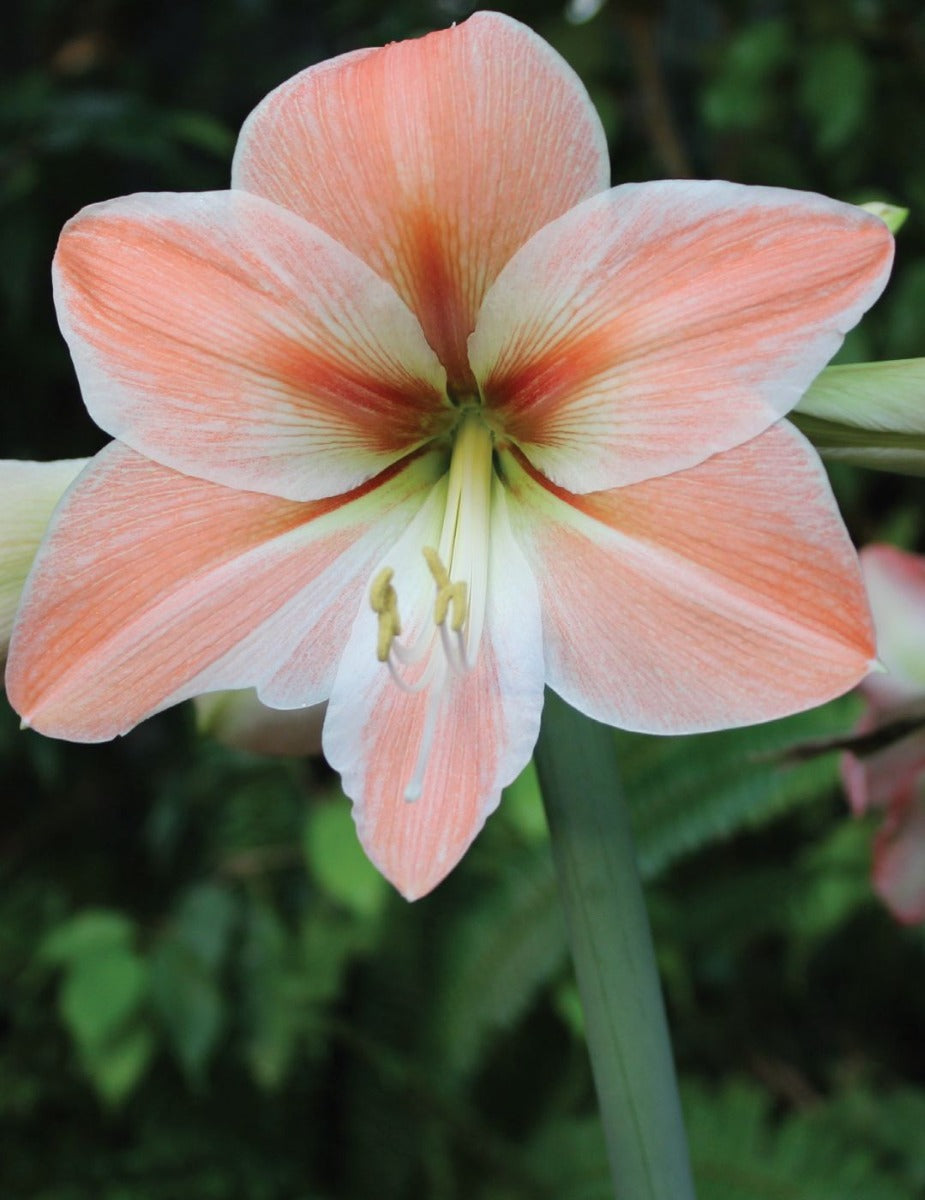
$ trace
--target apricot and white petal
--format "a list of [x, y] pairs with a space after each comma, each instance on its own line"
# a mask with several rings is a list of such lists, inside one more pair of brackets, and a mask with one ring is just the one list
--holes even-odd
[[606, 140], [597, 114], [578, 76], [552, 48], [524, 25], [498, 13], [480, 12], [460, 24], [419, 39], [347, 54], [303, 71], [268, 95], [244, 123], [234, 159], [231, 183], [288, 207], [336, 238], [392, 284], [415, 313], [456, 389], [472, 390], [465, 346], [485, 291], [513, 252], [537, 229], [610, 183]]
[[0, 510], [3, 514], [0, 532], [0, 661], [5, 657], [23, 586], [53, 511], [64, 493], [89, 460], [84, 459], [41, 462], [14, 460], [0, 460]]
[[925, 921], [925, 797], [920, 790], [908, 803], [898, 807], [890, 813], [875, 842], [874, 851], [873, 880], [875, 890], [899, 920], [908, 924]]
[[300, 503], [225, 488], [160, 466], [116, 442], [99, 454], [58, 508], [24, 591], [11, 646], [6, 678], [9, 700], [28, 724], [40, 732], [77, 741], [102, 741], [121, 734], [157, 710], [205, 691], [267, 684], [284, 707], [309, 706], [326, 697], [371, 568], [423, 500], [436, 476], [427, 456], [335, 500]]
[[240, 192], [135, 195], [88, 207], [65, 226], [54, 262], [56, 306], [89, 412], [104, 430], [161, 464], [220, 484], [300, 500], [319, 499], [357, 486], [442, 429], [453, 414], [445, 394], [445, 375], [417, 322], [393, 289], [329, 236], [267, 200]]
[[423, 648], [436, 638], [431, 666], [422, 658], [417, 674], [430, 671], [430, 686], [412, 694], [400, 688], [376, 656], [376, 622], [372, 611], [360, 611], [335, 680], [322, 737], [326, 759], [341, 773], [345, 792], [353, 799], [358, 834], [371, 860], [409, 900], [430, 891], [457, 863], [499, 801], [501, 789], [514, 779], [529, 759], [538, 734], [544, 683], [541, 630], [536, 586], [523, 555], [511, 533], [503, 490], [496, 480], [492, 505], [487, 604], [481, 641], [472, 669], [465, 674], [451, 672], [433, 627], [434, 585], [425, 568], [420, 548], [439, 539], [445, 489], [442, 483], [417, 521], [381, 562], [393, 568], [404, 641], [412, 646], [419, 637]]
[[860, 551], [860, 560], [876, 631], [878, 660], [884, 669], [869, 676], [864, 682], [863, 691], [877, 713], [885, 714], [914, 700], [925, 698], [925, 557], [885, 544], [870, 544]]
[[548, 684], [574, 707], [607, 724], [653, 733], [686, 733], [754, 723], [811, 707], [848, 690], [871, 668], [874, 651], [873, 633], [857, 562], [819, 460], [802, 437], [784, 422], [748, 443], [683, 472], [590, 496], [569, 494], [546, 483], [538, 473], [509, 454], [501, 462], [510, 487], [512, 525], [525, 550], [540, 587]]
[[471, 366], [499, 426], [552, 481], [576, 493], [625, 485], [683, 469], [756, 436], [791, 409], [886, 283], [894, 244], [883, 222], [855, 207], [810, 194], [716, 182], [662, 181], [625, 185], [589, 199], [536, 234], [509, 263], [486, 295], [470, 345]]

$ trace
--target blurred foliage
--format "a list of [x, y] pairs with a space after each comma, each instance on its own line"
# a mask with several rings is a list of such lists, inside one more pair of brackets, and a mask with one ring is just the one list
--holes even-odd
[[[406, 906], [360, 855], [337, 782], [320, 762], [270, 762], [197, 741], [189, 713], [168, 712], [110, 747], [68, 747], [22, 732], [6, 706], [0, 716], [5, 801], [0, 826], [0, 1195], [16, 1200], [396, 1200], [424, 1196], [442, 1200], [604, 1200], [610, 1188], [542, 816], [532, 771], [516, 783], [465, 862], [431, 898]], [[675, 1037], [701, 1200], [887, 1200], [925, 1196], [925, 936], [894, 925], [869, 893], [870, 828], [846, 819], [835, 754], [795, 758], [790, 747], [850, 730], [857, 713], [852, 699], [760, 729], [665, 741], [618, 734]], [[52, 312], [48, 267], [59, 226], [82, 205], [134, 190], [223, 188], [237, 127], [265, 91], [304, 65], [355, 47], [412, 35], [466, 16], [468, 6], [448, 0], [336, 1], [230, 0], [142, 5], [125, 0], [19, 0], [6, 15], [0, 50], [0, 355], [5, 373], [4, 455], [49, 458], [92, 453], [102, 442], [83, 410]], [[582, 5], [535, 2], [504, 7], [552, 40], [583, 76], [608, 128], [616, 182], [680, 173], [818, 190], [852, 201], [883, 199], [911, 208], [889, 293], [844, 347], [843, 360], [925, 355], [925, 13], [917, 0], [613, 0], [581, 24]], [[923, 549], [923, 482], [832, 468], [833, 481], [853, 535]]]

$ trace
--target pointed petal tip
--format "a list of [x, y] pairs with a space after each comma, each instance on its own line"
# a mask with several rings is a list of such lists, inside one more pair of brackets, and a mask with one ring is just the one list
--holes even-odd
[[406, 902], [413, 903], [426, 897], [442, 882], [458, 863], [464, 853], [465, 848], [456, 859], [435, 862], [431, 859], [412, 861], [400, 853], [400, 847], [377, 846], [364, 836], [358, 825], [357, 833], [364, 851], [375, 868], [395, 889]]

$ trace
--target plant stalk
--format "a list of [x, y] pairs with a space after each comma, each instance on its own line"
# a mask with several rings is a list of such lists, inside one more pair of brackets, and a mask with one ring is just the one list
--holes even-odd
[[577, 713], [555, 694], [547, 691], [541, 736], [535, 754], [579, 990], [583, 1005], [588, 1045], [617, 1200], [694, 1200], [695, 1195], [664, 1006], [627, 808], [620, 785], [615, 741], [609, 729]]

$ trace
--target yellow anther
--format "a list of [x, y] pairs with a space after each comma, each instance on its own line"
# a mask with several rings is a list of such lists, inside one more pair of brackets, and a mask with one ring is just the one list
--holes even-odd
[[451, 629], [457, 633], [461, 631], [467, 617], [467, 584], [461, 581], [453, 582], [437, 551], [431, 547], [425, 545], [423, 552], [425, 559], [437, 586], [437, 593], [434, 612], [434, 620], [438, 626], [444, 623], [452, 605]]
[[449, 574], [438, 553], [433, 547], [428, 546], [424, 546], [422, 552], [429, 569], [439, 589], [449, 586], [451, 582]]
[[394, 573], [391, 568], [386, 567], [382, 569], [372, 582], [370, 589], [370, 603], [374, 612], [380, 614], [388, 610], [390, 606], [397, 603], [397, 596], [391, 583]]
[[452, 615], [450, 623], [453, 632], [460, 632], [465, 622], [467, 614], [467, 586], [465, 582], [459, 581], [446, 585], [438, 590], [434, 616], [435, 622], [439, 625], [445, 621], [452, 603]]
[[391, 568], [384, 568], [375, 578], [370, 588], [370, 603], [373, 610], [378, 616], [377, 658], [381, 663], [388, 660], [393, 639], [401, 633], [401, 626], [397, 603], [397, 594], [391, 583], [393, 572]]

